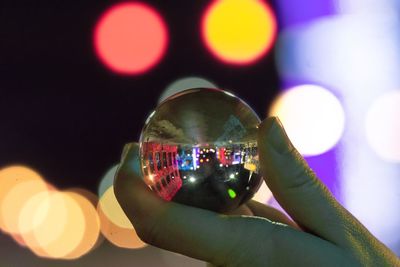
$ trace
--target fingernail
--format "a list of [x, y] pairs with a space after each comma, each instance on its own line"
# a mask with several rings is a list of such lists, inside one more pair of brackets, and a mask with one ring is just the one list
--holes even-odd
[[278, 117], [270, 117], [266, 122], [267, 132], [266, 141], [272, 146], [275, 151], [281, 154], [285, 153], [286, 152], [291, 149], [292, 145], [287, 135], [281, 122]]

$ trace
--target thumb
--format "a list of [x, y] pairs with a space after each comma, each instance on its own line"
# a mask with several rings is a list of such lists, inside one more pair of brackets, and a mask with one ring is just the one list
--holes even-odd
[[297, 223], [305, 229], [335, 243], [344, 243], [345, 234], [347, 221], [353, 218], [333, 197], [329, 191], [310, 168], [300, 154], [295, 148], [289, 139], [281, 123], [277, 117], [267, 118], [259, 127], [258, 138], [259, 153], [261, 169], [267, 184], [280, 204]]

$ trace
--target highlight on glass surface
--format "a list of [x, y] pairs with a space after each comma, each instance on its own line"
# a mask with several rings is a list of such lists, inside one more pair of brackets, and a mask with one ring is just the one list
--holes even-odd
[[259, 173], [259, 166], [256, 136], [260, 120], [253, 110], [239, 98], [228, 92], [217, 89], [203, 88], [196, 88], [183, 91], [170, 97], [161, 103], [149, 117], [142, 131], [140, 139], [140, 156], [144, 182], [157, 194], [166, 201], [171, 201], [221, 212], [232, 210], [250, 199], [260, 187], [262, 179]]
[[185, 77], [177, 80], [168, 85], [159, 98], [158, 104], [159, 103], [160, 103], [169, 97], [177, 93], [178, 93], [187, 89], [198, 88], [217, 88], [217, 86], [212, 82], [203, 78], [199, 77]]

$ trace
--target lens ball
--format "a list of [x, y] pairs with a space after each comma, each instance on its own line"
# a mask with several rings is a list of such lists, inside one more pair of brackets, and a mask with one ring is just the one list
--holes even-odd
[[140, 159], [144, 181], [156, 194], [165, 200], [219, 212], [225, 212], [233, 210], [250, 199], [260, 187], [262, 180], [259, 171], [259, 163], [257, 147], [257, 130], [260, 120], [256, 114], [244, 101], [230, 93], [222, 90], [203, 88], [196, 88], [183, 91], [168, 98], [162, 102], [148, 118], [142, 131], [140, 139]]

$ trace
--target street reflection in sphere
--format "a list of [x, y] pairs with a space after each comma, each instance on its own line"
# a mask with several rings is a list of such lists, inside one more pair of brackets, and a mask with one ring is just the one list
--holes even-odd
[[260, 120], [253, 110], [244, 102], [231, 93], [216, 89], [197, 88], [184, 91], [174, 95], [162, 102], [148, 118], [142, 132], [140, 140], [140, 155], [143, 177], [146, 184], [163, 199], [219, 212], [223, 212], [233, 210], [251, 198], [260, 186], [262, 179], [259, 173], [259, 164], [256, 138], [257, 130]]

